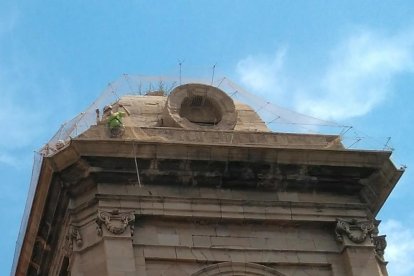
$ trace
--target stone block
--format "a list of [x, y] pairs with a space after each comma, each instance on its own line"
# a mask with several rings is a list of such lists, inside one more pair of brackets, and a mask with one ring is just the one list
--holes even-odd
[[290, 192], [278, 192], [278, 198], [280, 201], [284, 201], [297, 202], [299, 201], [298, 193]]
[[250, 243], [249, 238], [231, 237], [222, 237], [218, 236], [220, 237], [211, 237], [211, 243], [213, 247], [217, 247], [242, 248], [248, 248], [250, 247]]
[[227, 225], [219, 224], [215, 227], [215, 231], [214, 236], [230, 236], [231, 234], [231, 230], [230, 232]]
[[288, 248], [292, 250], [311, 251], [314, 251], [316, 248], [313, 239], [290, 239], [290, 238], [285, 240], [286, 242], [286, 248]]
[[145, 257], [143, 256], [136, 256], [135, 258], [135, 262], [136, 266], [145, 266]]
[[132, 240], [128, 239], [110, 239], [106, 238], [105, 240], [104, 238], [104, 246], [105, 254], [107, 258], [121, 258], [125, 259], [129, 258], [133, 259], [134, 258], [134, 254], [132, 244]]
[[291, 209], [287, 207], [273, 206], [268, 206], [266, 207], [265, 208], [265, 213], [266, 219], [275, 220], [290, 220], [292, 219], [291, 215]]
[[248, 206], [244, 205], [243, 207], [242, 205], [243, 210], [243, 214], [245, 219], [257, 219], [264, 220], [266, 217], [266, 210], [264, 206]]
[[104, 200], [99, 200], [98, 206], [101, 208], [113, 209], [117, 209], [121, 208], [121, 201], [117, 199], [106, 199]]
[[[140, 205], [139, 208], [141, 208], [143, 210], [152, 209], [153, 207], [153, 202], [157, 199], [153, 198], [155, 199], [140, 199], [139, 201]], [[163, 208], [163, 205], [160, 206]]]
[[209, 198], [216, 199], [217, 197], [217, 189], [207, 188], [202, 187], [198, 188], [199, 192], [199, 196], [202, 198]]
[[182, 246], [188, 247], [193, 246], [193, 238], [191, 234], [191, 233], [188, 232], [178, 231], [179, 235], [179, 245]]
[[192, 250], [190, 247], [178, 247], [177, 246], [176, 251], [177, 260], [184, 261], [193, 261], [197, 258], [193, 255]]
[[177, 246], [179, 245], [179, 236], [176, 234], [165, 234], [159, 233], [158, 236], [158, 244], [160, 245]]
[[205, 257], [208, 262], [212, 262], [215, 261], [213, 253], [211, 249], [203, 248], [199, 248], [201, 249], [198, 249], [203, 256]]
[[79, 249], [75, 244], [74, 247], [74, 251], [84, 250], [84, 249], [94, 245], [98, 243], [102, 240], [100, 236], [97, 234], [97, 230], [96, 228], [97, 226], [95, 222], [89, 222], [89, 223], [79, 230], [82, 238], [82, 245]]
[[157, 228], [154, 226], [148, 225], [144, 225], [146, 226], [139, 226], [135, 228], [133, 239], [134, 244], [151, 245], [158, 245], [159, 243], [157, 235]]
[[210, 236], [214, 236], [216, 235], [215, 224], [204, 224], [201, 222], [196, 222], [198, 223], [194, 223], [189, 226], [189, 229], [184, 229], [185, 231], [189, 231], [189, 232], [192, 236], [193, 234], [198, 235]]
[[288, 263], [295, 264], [299, 263], [299, 257], [297, 252], [293, 251], [294, 252], [286, 252], [286, 253], [282, 255], [283, 261], [281, 262], [285, 263]]
[[204, 255], [202, 250], [196, 248], [192, 248], [191, 251], [196, 261], [200, 261], [204, 262], [208, 261], [208, 257], [205, 254]]
[[140, 204], [138, 200], [121, 200], [120, 205], [121, 208], [133, 210], [138, 209], [140, 209]]
[[241, 263], [245, 263], [246, 261], [246, 257], [244, 251], [238, 251], [234, 250], [230, 252], [230, 258], [232, 262]]
[[325, 254], [321, 253], [309, 252], [310, 253], [304, 252], [298, 252], [298, 258], [300, 263], [303, 264], [328, 264], [328, 261]]
[[218, 199], [223, 200], [229, 199], [233, 199], [234, 191], [235, 190], [227, 189], [217, 189], [217, 191]]
[[162, 259], [175, 260], [177, 256], [176, 255], [175, 248], [173, 247], [169, 247], [153, 246], [149, 247], [147, 245], [144, 249], [144, 255], [147, 260], [147, 258], [154, 259]]
[[215, 250], [213, 251], [212, 252], [213, 258], [218, 262], [227, 262], [231, 261], [230, 252], [229, 252], [226, 250]]
[[191, 210], [192, 210], [194, 216], [199, 216], [197, 215], [204, 216], [212, 216], [212, 215], [216, 216], [220, 214], [220, 206], [218, 200], [217, 203], [202, 203], [192, 202], [191, 206]]
[[266, 238], [256, 237], [249, 237], [249, 246], [250, 248], [259, 249], [267, 249], [268, 247], [268, 240]]
[[210, 247], [212, 246], [212, 242], [211, 241], [210, 236], [193, 235], [192, 237], [193, 241], [193, 246], [196, 247]]
[[134, 272], [135, 270], [135, 259], [133, 258], [107, 258], [107, 264], [108, 274], [110, 275], [114, 275], [114, 273], [121, 272], [125, 273], [126, 272]]
[[190, 202], [186, 201], [171, 201], [167, 200], [165, 201], [164, 202], [164, 210], [168, 211], [173, 210], [181, 211], [183, 212], [190, 211], [192, 206], [191, 206]]
[[286, 248], [290, 248], [288, 246], [288, 242], [285, 237], [281, 236], [279, 237], [266, 238], [266, 241], [267, 249], [274, 250], [281, 250]]
[[244, 218], [243, 209], [243, 207], [242, 206], [232, 205], [221, 205], [221, 217], [224, 218], [229, 218], [238, 219], [236, 218], [242, 219]]
[[315, 247], [317, 251], [330, 252], [339, 252], [339, 247], [337, 242], [333, 239], [328, 239], [320, 238], [318, 239], [314, 239], [314, 241]]

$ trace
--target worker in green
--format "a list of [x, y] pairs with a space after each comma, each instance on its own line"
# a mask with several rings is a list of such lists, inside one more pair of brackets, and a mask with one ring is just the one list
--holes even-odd
[[[126, 116], [126, 113], [121, 111], [113, 112], [112, 107], [110, 104], [109, 106], [105, 106], [104, 111], [105, 116], [106, 114], [107, 121], [107, 125], [110, 131], [111, 135], [111, 137], [117, 137], [121, 136], [124, 132], [124, 126], [122, 120], [122, 118]], [[129, 114], [128, 110], [124, 108], [123, 105], [119, 104], [119, 107], [123, 107], [129, 116]]]

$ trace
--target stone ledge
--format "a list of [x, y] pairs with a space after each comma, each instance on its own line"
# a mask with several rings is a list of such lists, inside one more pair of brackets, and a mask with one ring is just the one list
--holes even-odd
[[99, 207], [107, 209], [135, 209], [135, 215], [173, 217], [177, 217], [197, 219], [202, 219], [254, 221], [303, 221], [326, 222], [336, 222], [337, 217], [346, 218], [366, 219], [367, 214], [365, 205], [361, 204], [326, 204], [322, 210], [317, 203], [272, 202], [249, 202], [248, 205], [237, 200], [193, 199], [186, 199], [159, 197], [161, 198], [133, 196], [124, 199], [122, 202], [115, 197], [101, 195], [97, 195]]
[[[311, 252], [292, 250], [256, 250], [228, 248], [224, 249], [208, 248], [199, 248], [195, 247], [191, 248], [185, 247], [146, 246], [138, 245], [140, 249], [143, 249], [145, 260], [181, 261], [182, 262], [193, 261], [204, 262], [224, 262], [228, 261], [235, 262], [245, 262], [274, 264], [287, 265], [299, 265], [322, 266], [330, 265], [326, 255], [332, 254], [336, 254], [339, 252]], [[136, 249], [137, 245], [134, 245], [134, 252]]]
[[[269, 147], [298, 148], [329, 149], [343, 149], [339, 136], [334, 135], [303, 134], [242, 131], [210, 130], [184, 129], [167, 127], [126, 127], [124, 140], [136, 139], [140, 141], [154, 141], [159, 143], [166, 142], [170, 142], [196, 144], [212, 144], [233, 145], [237, 146], [244, 145], [257, 145]], [[90, 140], [96, 139], [103, 140], [109, 138], [106, 129], [95, 126], [75, 139]]]

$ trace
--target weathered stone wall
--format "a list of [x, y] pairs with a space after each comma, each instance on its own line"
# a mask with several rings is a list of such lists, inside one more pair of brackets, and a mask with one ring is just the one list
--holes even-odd
[[331, 267], [326, 255], [337, 255], [338, 247], [329, 230], [316, 227], [300, 227], [244, 222], [239, 223], [233, 222], [204, 222], [194, 223], [190, 222], [160, 221], [155, 218], [151, 220], [144, 220], [136, 225], [136, 230], [134, 238], [134, 249], [136, 253], [143, 255], [148, 264], [148, 275], [160, 275], [158, 270], [173, 260], [174, 264], [168, 264], [168, 271], [176, 271], [177, 276], [183, 269], [189, 275], [201, 269], [207, 265], [222, 262], [249, 263], [256, 263], [277, 267], [279, 272], [298, 270], [305, 272], [309, 275], [330, 275]]
[[[144, 186], [121, 184], [108, 184], [100, 183], [97, 188], [71, 202], [71, 223], [77, 226], [82, 243], [77, 242], [76, 234], [72, 238], [72, 254], [69, 269], [73, 275], [232, 275], [241, 269], [247, 276], [249, 271], [262, 271], [264, 275], [381, 275], [381, 265], [375, 257], [373, 243], [369, 240], [357, 245], [353, 244], [346, 236], [343, 244], [335, 239], [335, 221], [337, 217], [361, 220], [367, 219], [367, 209], [357, 196], [336, 195], [325, 193], [306, 193], [191, 187]], [[122, 215], [133, 217], [122, 223]], [[108, 223], [103, 218], [107, 213]], [[223, 272], [219, 273], [219, 263]]]

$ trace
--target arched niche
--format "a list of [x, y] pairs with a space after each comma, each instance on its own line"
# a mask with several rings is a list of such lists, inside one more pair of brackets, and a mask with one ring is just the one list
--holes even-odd
[[226, 262], [221, 262], [223, 263], [219, 263], [207, 266], [196, 272], [191, 275], [192, 276], [253, 276], [285, 276], [273, 268], [253, 263]]

